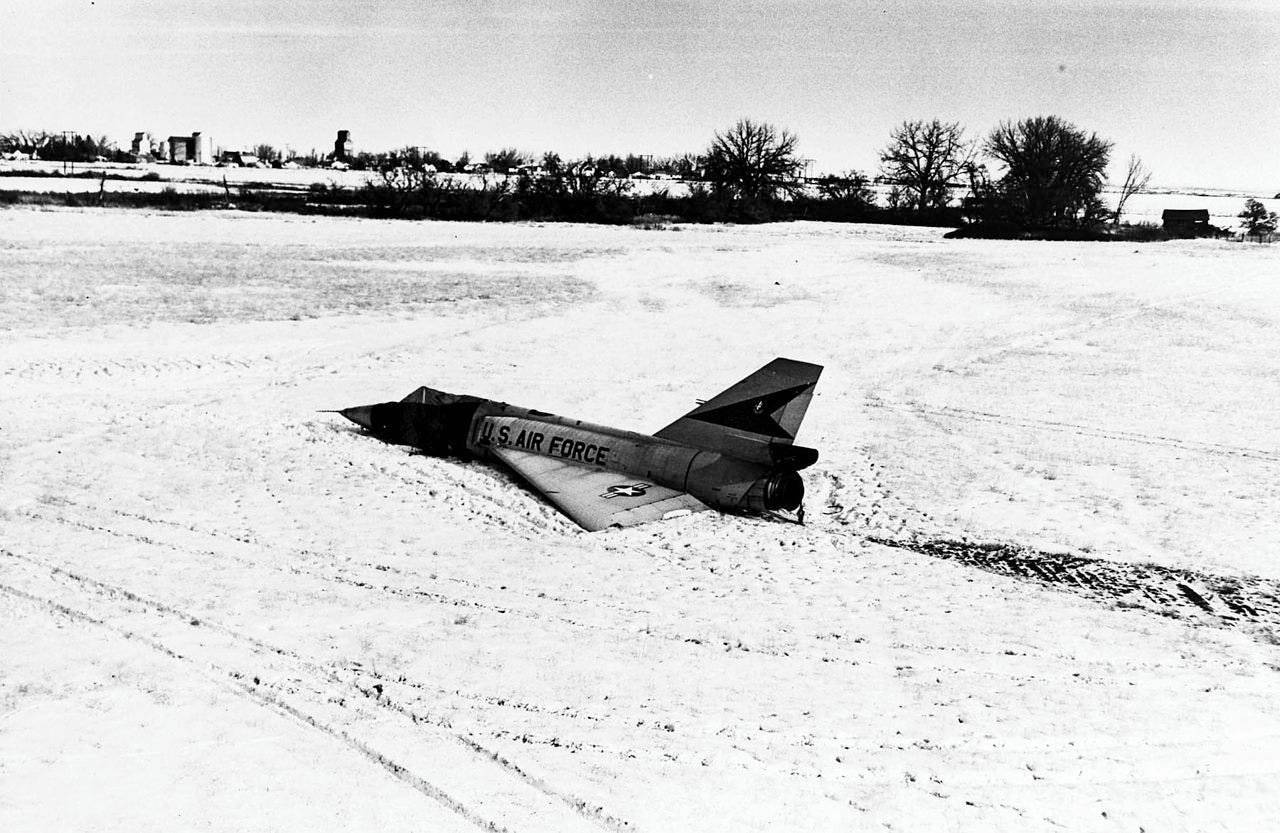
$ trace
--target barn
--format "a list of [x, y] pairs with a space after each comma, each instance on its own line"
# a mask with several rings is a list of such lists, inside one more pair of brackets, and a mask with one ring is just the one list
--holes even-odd
[[1209, 224], [1210, 215], [1208, 209], [1165, 209], [1162, 214], [1163, 229], [1171, 236], [1182, 238], [1190, 238], [1215, 235], [1216, 229]]

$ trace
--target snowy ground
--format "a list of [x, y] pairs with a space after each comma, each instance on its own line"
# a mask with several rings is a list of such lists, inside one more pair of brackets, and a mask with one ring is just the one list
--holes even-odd
[[[404, 223], [233, 214], [7, 210], [0, 217], [0, 830], [601, 830], [1260, 830], [1280, 815], [1280, 364], [1280, 248], [1204, 240], [1148, 245], [943, 241], [940, 230], [798, 224], [649, 231], [585, 226]], [[779, 354], [827, 366], [799, 439], [824, 455], [808, 472], [808, 526], [710, 514], [587, 535], [497, 470], [417, 456], [362, 436], [325, 409], [397, 398], [422, 383], [635, 429], [654, 429]]]

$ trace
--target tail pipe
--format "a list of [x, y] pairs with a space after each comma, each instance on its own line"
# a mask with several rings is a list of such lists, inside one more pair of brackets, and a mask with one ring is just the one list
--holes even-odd
[[797, 472], [789, 468], [780, 468], [772, 471], [755, 482], [746, 494], [746, 501], [749, 509], [758, 512], [782, 510], [792, 511], [799, 507], [804, 497], [804, 484]]

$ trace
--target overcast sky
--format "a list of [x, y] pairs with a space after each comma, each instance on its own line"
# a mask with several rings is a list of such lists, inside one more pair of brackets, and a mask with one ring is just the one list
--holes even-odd
[[27, 128], [104, 133], [126, 146], [135, 130], [165, 136], [201, 130], [225, 147], [264, 142], [301, 150], [331, 148], [336, 129], [350, 129], [358, 151], [424, 144], [449, 157], [512, 146], [532, 152], [673, 154], [702, 151], [714, 132], [745, 116], [790, 129], [818, 172], [877, 169], [877, 155], [895, 124], [917, 118], [959, 121], [973, 137], [983, 135], [1002, 120], [1054, 113], [1115, 142], [1113, 172], [1135, 151], [1155, 173], [1153, 184], [1280, 190], [1280, 0], [846, 0], [686, 0], [682, 2], [545, 0], [521, 2], [386, 0], [0, 0], [0, 130]]

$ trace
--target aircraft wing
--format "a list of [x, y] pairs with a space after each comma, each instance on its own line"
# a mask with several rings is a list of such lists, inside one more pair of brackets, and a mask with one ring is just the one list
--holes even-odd
[[634, 476], [603, 470], [506, 447], [494, 447], [493, 453], [573, 520], [589, 532], [613, 526], [625, 527], [708, 509], [706, 505], [689, 494], [655, 484]]

